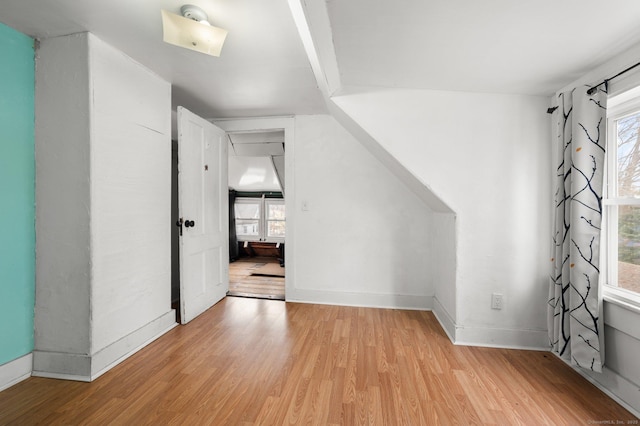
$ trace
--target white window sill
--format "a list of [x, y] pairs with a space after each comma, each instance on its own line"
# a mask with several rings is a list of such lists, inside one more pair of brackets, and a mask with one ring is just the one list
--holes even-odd
[[640, 295], [613, 287], [608, 286], [604, 286], [602, 291], [604, 301], [611, 303], [640, 315]]

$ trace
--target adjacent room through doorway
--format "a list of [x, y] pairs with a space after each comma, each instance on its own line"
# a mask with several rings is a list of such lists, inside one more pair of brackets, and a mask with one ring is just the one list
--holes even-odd
[[229, 134], [229, 231], [230, 237], [229, 296], [249, 297], [279, 300], [285, 300], [285, 268], [284, 259], [286, 219], [284, 196], [284, 130]]

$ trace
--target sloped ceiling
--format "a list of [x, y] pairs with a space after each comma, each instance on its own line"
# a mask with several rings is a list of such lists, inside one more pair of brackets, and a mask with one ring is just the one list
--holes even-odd
[[229, 156], [229, 187], [239, 191], [282, 191], [282, 190], [270, 157]]
[[[404, 0], [396, 1], [364, 0], [304, 0], [303, 5], [326, 9], [329, 23], [326, 30], [335, 53], [337, 74], [343, 87], [369, 86], [548, 95], [640, 40], [640, 3], [636, 0], [552, 0], [523, 1], [505, 0]], [[191, 0], [209, 14], [211, 23], [230, 31], [219, 59], [162, 43], [160, 8], [177, 13], [183, 3], [175, 0], [21, 0], [0, 2], [0, 21], [30, 36], [44, 38], [88, 30], [149, 68], [173, 84], [173, 105], [182, 105], [207, 118], [263, 116], [323, 113], [327, 110], [293, 19], [289, 4], [300, 4], [301, 0]]]
[[234, 133], [229, 133], [229, 187], [239, 191], [275, 191], [284, 192], [284, 165], [285, 137], [283, 129], [274, 131], [269, 131]]

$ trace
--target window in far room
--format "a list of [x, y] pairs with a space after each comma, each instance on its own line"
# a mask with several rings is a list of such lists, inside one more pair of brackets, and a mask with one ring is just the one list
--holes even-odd
[[278, 242], [284, 242], [285, 237], [286, 221], [284, 199], [272, 198], [246, 198], [237, 198], [235, 204], [236, 230], [239, 241], [255, 241]]
[[239, 239], [248, 241], [259, 240], [261, 239], [261, 235], [262, 199], [237, 199], [235, 203], [236, 228], [236, 232]]
[[265, 202], [266, 209], [267, 235], [267, 239], [278, 238], [285, 238], [285, 209], [284, 200], [280, 199], [267, 199]]

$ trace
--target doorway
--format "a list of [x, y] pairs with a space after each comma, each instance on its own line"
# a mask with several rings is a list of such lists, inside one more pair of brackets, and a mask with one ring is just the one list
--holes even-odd
[[284, 195], [284, 156], [285, 152], [284, 137], [284, 129], [244, 132], [228, 132], [229, 146], [229, 201], [230, 237], [229, 296], [247, 297], [277, 300], [285, 300], [285, 261], [286, 211]]
[[[287, 195], [284, 199], [286, 208], [286, 234], [284, 239], [286, 251], [283, 246], [282, 257], [285, 261], [286, 273], [284, 279], [285, 287], [285, 300], [295, 299], [296, 295], [295, 284], [295, 267], [294, 230], [295, 209], [293, 164], [294, 152], [294, 127], [295, 119], [291, 117], [270, 117], [268, 118], [233, 119], [212, 120], [214, 124], [224, 130], [229, 134], [236, 133], [257, 133], [276, 130], [284, 132], [284, 145], [286, 149], [284, 157], [274, 158], [282, 172], [280, 178], [283, 191]], [[178, 229], [174, 224], [179, 219], [177, 201], [177, 141], [173, 141], [172, 192], [172, 252], [172, 305], [177, 308], [180, 302], [179, 258], [178, 243], [179, 236]], [[181, 309], [176, 309], [177, 316]], [[176, 322], [180, 322], [179, 316]]]

